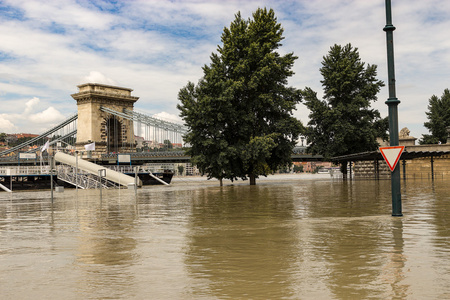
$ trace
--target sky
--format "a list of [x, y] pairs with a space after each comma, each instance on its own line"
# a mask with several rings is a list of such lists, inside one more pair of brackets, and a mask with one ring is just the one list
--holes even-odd
[[[0, 132], [41, 134], [77, 112], [76, 102], [70, 95], [78, 92], [77, 85], [89, 82], [120, 86], [133, 89], [132, 95], [140, 98], [135, 104], [135, 111], [182, 123], [177, 109], [178, 93], [189, 81], [196, 83], [203, 76], [202, 66], [211, 64], [210, 56], [221, 44], [221, 37], [224, 27], [228, 27], [239, 11], [244, 18], [251, 18], [253, 12], [260, 7], [273, 8], [279, 23], [284, 27], [284, 39], [278, 51], [282, 54], [293, 52], [298, 58], [293, 68], [294, 74], [289, 81], [289, 85], [301, 89], [309, 87], [323, 97], [322, 77], [319, 70], [324, 57], [334, 44], [345, 45], [349, 43], [358, 49], [362, 62], [378, 65], [378, 79], [387, 83], [386, 33], [382, 30], [386, 24], [385, 1], [379, 0], [266, 0], [225, 1], [179, 0], [90, 0], [0, 0]], [[419, 138], [429, 132], [424, 126], [429, 98], [433, 95], [441, 96], [446, 88], [450, 88], [450, 0], [392, 0], [392, 22], [395, 27], [394, 38], [396, 89], [397, 98], [402, 102], [398, 105], [399, 128], [408, 127], [411, 136]], [[389, 98], [387, 85], [378, 93], [378, 99], [371, 107], [378, 109], [383, 117], [389, 113], [385, 101]], [[310, 110], [300, 103], [294, 114], [306, 126]]]

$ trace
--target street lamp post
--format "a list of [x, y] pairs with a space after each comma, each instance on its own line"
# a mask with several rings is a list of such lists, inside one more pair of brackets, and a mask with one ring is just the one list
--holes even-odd
[[[400, 102], [396, 97], [395, 84], [394, 54], [393, 39], [393, 32], [396, 28], [392, 25], [391, 8], [391, 0], [385, 0], [386, 12], [386, 25], [383, 30], [386, 32], [387, 44], [388, 79], [389, 97], [385, 103], [388, 105], [389, 117], [390, 146], [399, 146], [398, 114], [398, 110], [397, 107]], [[398, 163], [391, 175], [392, 210], [392, 216], [402, 216], [400, 178], [400, 167]]]

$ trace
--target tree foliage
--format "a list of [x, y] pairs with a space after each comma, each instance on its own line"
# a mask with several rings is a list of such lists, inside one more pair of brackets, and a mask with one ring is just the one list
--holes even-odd
[[221, 40], [223, 44], [217, 48], [217, 52], [211, 55], [211, 63], [203, 67], [203, 76], [196, 85], [190, 82], [180, 90], [178, 97], [181, 103], [177, 106], [184, 121], [189, 130], [184, 139], [192, 146], [188, 152], [201, 172], [210, 178], [245, 179], [250, 176], [250, 183], [255, 184], [254, 179], [261, 175], [266, 175], [275, 170], [290, 163], [292, 149], [303, 127], [301, 123], [291, 115], [295, 106], [301, 99], [300, 91], [287, 85], [288, 78], [293, 75], [292, 67], [297, 57], [290, 53], [282, 56], [276, 51], [281, 45], [283, 30], [276, 18], [273, 10], [259, 9], [253, 14], [253, 19], [244, 20], [238, 12], [229, 28], [224, 28]]
[[173, 149], [173, 145], [171, 141], [167, 139], [163, 141], [164, 149]]
[[6, 140], [7, 134], [5, 133], [0, 133], [0, 142], [6, 142]]
[[377, 94], [385, 84], [376, 78], [377, 74], [377, 65], [367, 65], [361, 61], [357, 48], [353, 48], [350, 43], [344, 46], [336, 45], [331, 47], [329, 53], [323, 59], [320, 71], [323, 77], [322, 84], [324, 92], [323, 100], [319, 100], [315, 91], [308, 87], [303, 90], [304, 103], [310, 110], [308, 127], [306, 133], [307, 140], [309, 144], [308, 151], [321, 154], [327, 158], [366, 151], [374, 150], [378, 147], [377, 136], [387, 140], [388, 118], [382, 119], [378, 110], [370, 108], [370, 103], [377, 100]]
[[10, 148], [11, 147], [14, 147], [26, 142], [34, 138], [32, 137], [21, 137], [16, 140], [9, 143]]
[[427, 134], [423, 135], [423, 138], [418, 142], [421, 144], [431, 144], [446, 143], [448, 134], [447, 131], [447, 127], [450, 126], [450, 93], [449, 89], [445, 89], [443, 94], [440, 98], [434, 95], [429, 99], [428, 112], [426, 112], [427, 117], [428, 121], [424, 123], [424, 126], [430, 131], [431, 135]]

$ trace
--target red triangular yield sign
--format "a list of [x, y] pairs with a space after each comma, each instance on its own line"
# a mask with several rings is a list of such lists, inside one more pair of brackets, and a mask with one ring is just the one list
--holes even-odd
[[393, 146], [389, 147], [380, 147], [379, 149], [384, 158], [388, 165], [391, 171], [392, 172], [393, 172], [399, 160], [401, 155], [404, 150], [405, 146]]

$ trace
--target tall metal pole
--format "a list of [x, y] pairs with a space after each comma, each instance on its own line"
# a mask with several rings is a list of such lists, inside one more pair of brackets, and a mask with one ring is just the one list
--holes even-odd
[[135, 175], [135, 182], [134, 187], [135, 195], [137, 195], [137, 191], [138, 175], [138, 167], [134, 167]]
[[[390, 146], [398, 146], [399, 142], [398, 117], [398, 111], [397, 107], [400, 102], [396, 97], [395, 84], [394, 54], [393, 39], [393, 32], [396, 28], [392, 25], [391, 8], [391, 0], [385, 0], [386, 12], [386, 25], [383, 30], [386, 32], [387, 44], [388, 79], [389, 97], [385, 103], [388, 105], [389, 115], [389, 124]], [[400, 178], [400, 167], [398, 163], [391, 175], [392, 210], [392, 216], [402, 216]]]
[[76, 157], [76, 171], [75, 169], [76, 173], [75, 175], [76, 187], [76, 191], [78, 191], [78, 151], [75, 151]]
[[98, 175], [100, 179], [100, 200], [102, 200], [102, 178], [106, 176], [106, 169], [99, 169], [98, 171]]
[[51, 201], [52, 205], [54, 201], [53, 190], [53, 158], [50, 154], [49, 157], [50, 164], [49, 162], [50, 168], [50, 177], [51, 193]]

